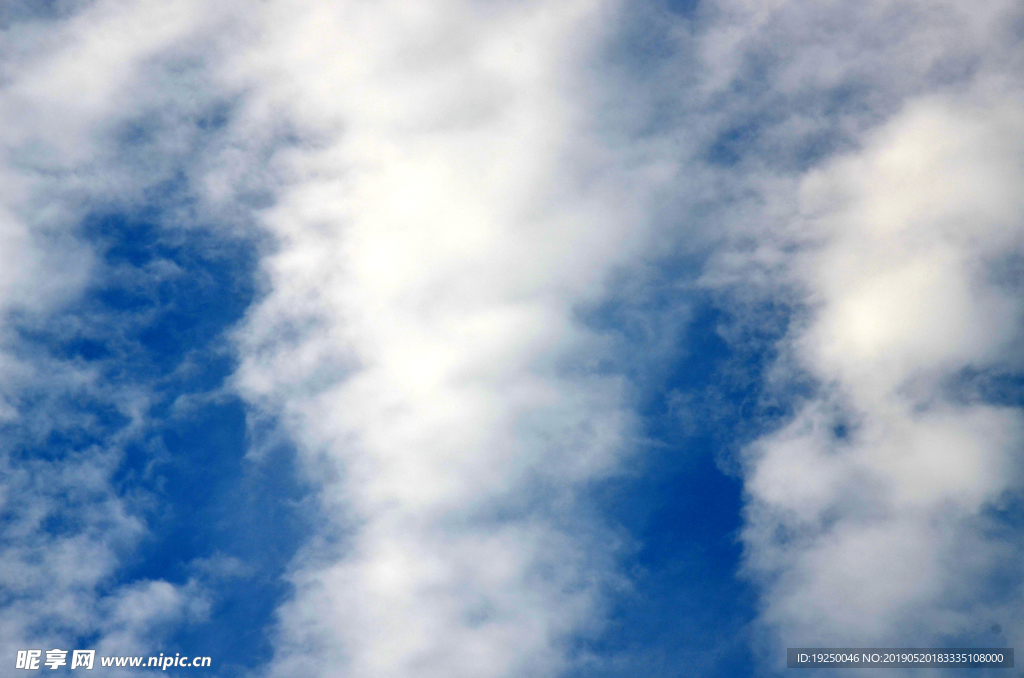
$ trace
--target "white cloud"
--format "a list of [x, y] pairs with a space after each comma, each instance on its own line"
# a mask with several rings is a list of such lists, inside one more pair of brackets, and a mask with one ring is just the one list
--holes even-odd
[[243, 363], [235, 378], [242, 394], [283, 418], [318, 482], [326, 517], [344, 536], [340, 544], [313, 544], [293, 568], [297, 597], [283, 609], [273, 675], [490, 676], [557, 672], [565, 660], [562, 642], [595, 621], [602, 586], [615, 576], [607, 559], [615, 549], [573, 508], [578, 485], [608, 473], [629, 444], [633, 419], [622, 380], [593, 373], [592, 366], [609, 348], [575, 318], [577, 305], [600, 298], [607, 273], [635, 257], [645, 243], [645, 204], [664, 171], [653, 166], [622, 169], [623, 158], [596, 135], [586, 63], [609, 15], [598, 3], [522, 3], [404, 2], [377, 4], [268, 3], [256, 21], [257, 45], [237, 55], [222, 72], [230, 87], [252, 87], [236, 135], [283, 127], [310, 141], [281, 149], [270, 164], [282, 179], [275, 204], [260, 215], [280, 247], [263, 263], [270, 290], [237, 334]]
[[[914, 59], [894, 58], [891, 78], [902, 77], [902, 102], [883, 124], [858, 136], [856, 148], [819, 164], [801, 177], [794, 211], [781, 235], [764, 239], [778, 244], [773, 282], [800, 290], [809, 315], [795, 325], [782, 345], [792, 363], [819, 383], [816, 394], [799, 407], [793, 422], [752, 445], [748, 461], [748, 523], [744, 533], [749, 571], [763, 586], [765, 610], [761, 618], [787, 645], [934, 643], [946, 637], [966, 637], [996, 620], [1012, 629], [1017, 623], [1007, 604], [991, 603], [989, 587], [1015, 546], [984, 516], [1009, 493], [1021, 491], [1019, 448], [1024, 437], [1020, 410], [1001, 404], [965, 400], [950, 386], [967, 373], [1019, 369], [1020, 287], [997, 272], [1009, 258], [1021, 256], [1024, 138], [1020, 84], [1002, 60], [1013, 55], [991, 22], [992, 2], [980, 16], [967, 18], [970, 30], [983, 24], [992, 45], [971, 44], [982, 66], [977, 74], [938, 86], [920, 74], [918, 39], [934, 44], [947, 29], [943, 22], [916, 21], [899, 47]], [[931, 57], [933, 66], [964, 47], [958, 42]], [[936, 3], [933, 11], [942, 17], [956, 10]], [[1017, 600], [1019, 591], [1003, 591], [1004, 600]]]

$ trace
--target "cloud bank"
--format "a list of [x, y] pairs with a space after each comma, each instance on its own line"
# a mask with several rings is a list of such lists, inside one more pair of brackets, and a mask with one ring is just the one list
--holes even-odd
[[819, 381], [818, 393], [785, 428], [758, 442], [748, 487], [753, 500], [747, 539], [752, 549], [752, 565], [778, 574], [765, 618], [798, 625], [791, 632], [834, 640], [853, 637], [877, 642], [889, 637], [957, 636], [975, 631], [985, 618], [1016, 618], [1009, 601], [997, 604], [977, 599], [986, 577], [1006, 567], [1017, 547], [997, 533], [988, 512], [1019, 491], [1020, 412], [1015, 403], [995, 402], [970, 381], [1018, 372], [1019, 284], [1013, 273], [1021, 239], [1021, 123], [1016, 95], [997, 92], [993, 102], [982, 93], [973, 100], [936, 96], [915, 99], [869, 138], [864, 148], [809, 174], [802, 184], [802, 220], [819, 241], [795, 260], [793, 271], [807, 289], [812, 315], [791, 337], [794, 358]]
[[[644, 245], [644, 201], [659, 183], [658, 166], [619, 167], [630, 159], [598, 136], [587, 98], [594, 96], [585, 65], [613, 12], [594, 3], [521, 3], [505, 5], [405, 2], [373, 6], [269, 4], [260, 20], [266, 36], [228, 65], [229, 75], [258, 82], [253, 116], [280, 115], [309, 145], [280, 150], [271, 163], [284, 179], [274, 205], [260, 213], [260, 222], [276, 236], [279, 247], [263, 264], [271, 292], [250, 313], [237, 335], [243, 361], [235, 379], [244, 395], [283, 421], [320, 483], [327, 534], [299, 557], [291, 575], [297, 595], [282, 611], [279, 651], [271, 675], [478, 676], [553, 674], [565, 664], [562, 643], [598, 618], [601, 588], [614, 582], [612, 538], [573, 507], [580, 486], [611, 471], [633, 435], [634, 420], [622, 378], [594, 370], [609, 348], [576, 318], [577, 305], [601, 297], [604, 277]], [[296, 48], [306, 41], [332, 50]]]
[[[722, 82], [758, 62], [767, 81], [764, 93], [750, 98], [769, 116], [747, 147], [749, 175], [770, 209], [737, 220], [737, 243], [717, 254], [706, 279], [708, 285], [729, 287], [738, 298], [767, 298], [749, 287], [754, 282], [795, 310], [770, 387], [783, 394], [800, 382], [802, 391], [790, 391], [797, 406], [791, 421], [754, 442], [745, 453], [746, 523], [743, 533], [746, 572], [762, 589], [761, 624], [768, 653], [783, 646], [997, 644], [1019, 635], [1019, 582], [1012, 565], [1021, 555], [1010, 508], [1020, 495], [1019, 458], [1022, 431], [1019, 403], [1006, 388], [1019, 375], [1022, 128], [1019, 36], [1017, 7], [990, 2], [968, 11], [952, 3], [832, 3], [811, 8], [805, 3], [776, 3], [736, 10], [739, 20], [713, 37], [712, 46], [731, 45], [727, 53], [711, 52]], [[829, 128], [832, 150], [802, 167], [774, 154], [778, 143], [795, 149], [816, 130]], [[823, 111], [810, 119], [799, 109], [813, 106]], [[782, 111], [765, 103], [791, 101]]]

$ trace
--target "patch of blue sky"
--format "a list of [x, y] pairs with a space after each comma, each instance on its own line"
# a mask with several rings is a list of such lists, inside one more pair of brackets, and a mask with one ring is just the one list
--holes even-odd
[[309, 525], [303, 518], [305, 489], [296, 482], [290, 448], [267, 449], [256, 464], [245, 459], [248, 440], [245, 408], [235, 398], [203, 406], [187, 418], [168, 422], [158, 435], [165, 459], [144, 482], [156, 502], [147, 515], [152, 534], [123, 574], [124, 580], [160, 578], [181, 585], [193, 578], [209, 588], [213, 599], [209, 617], [202, 623], [180, 627], [159, 650], [217, 657], [218, 676], [236, 675], [270, 660], [269, 630], [275, 609], [290, 592], [282, 576], [297, 547], [309, 536]]
[[1024, 407], [1024, 373], [1014, 369], [999, 369], [995, 368], [983, 369], [970, 367], [961, 370], [946, 380], [945, 389], [953, 401], [965, 404], [982, 403], [1007, 407]]
[[14, 24], [24, 21], [55, 18], [68, 10], [68, 3], [61, 0], [11, 0], [0, 5], [0, 30], [5, 30]]
[[665, 0], [665, 4], [670, 11], [677, 14], [688, 17], [693, 15], [698, 9], [702, 0]]
[[[28, 466], [105, 448], [133, 423], [124, 413], [123, 399], [139, 396], [146, 424], [121, 444], [113, 483], [134, 514], [143, 519], [147, 529], [143, 543], [126, 553], [115, 579], [101, 582], [101, 594], [136, 581], [163, 580], [182, 586], [193, 580], [208, 588], [212, 602], [209, 617], [195, 625], [178, 628], [156, 650], [215, 656], [220, 676], [237, 675], [270, 658], [266, 632], [274, 610], [288, 593], [281, 575], [306, 532], [301, 505], [305, 490], [294, 481], [290, 449], [281, 446], [265, 450], [258, 464], [245, 459], [250, 439], [245, 405], [223, 387], [235, 364], [224, 334], [239, 320], [254, 297], [255, 245], [224, 238], [208, 228], [161, 227], [158, 210], [145, 219], [123, 214], [99, 214], [84, 222], [81, 239], [98, 254], [93, 286], [53, 317], [23, 319], [18, 325], [20, 352], [56, 363], [69, 363], [98, 375], [92, 391], [62, 394], [30, 393], [19, 409], [42, 416], [38, 399], [60, 399], [44, 409], [73, 423], [55, 427], [41, 440], [22, 428], [15, 457]], [[63, 510], [49, 515], [40, 528], [51, 535], [74, 534], [81, 503], [68, 500]]]
[[681, 132], [688, 140], [700, 139], [696, 161], [687, 170], [701, 171], [701, 163], [716, 169], [743, 172], [767, 168], [774, 172], [797, 173], [806, 171], [829, 156], [856, 148], [858, 133], [879, 123], [900, 106], [900, 101], [852, 69], [827, 87], [811, 81], [780, 87], [779, 80], [795, 79], [783, 47], [771, 43], [750, 45], [722, 86], [697, 96], [706, 67], [700, 44], [703, 32], [720, 20], [721, 7], [693, 0], [664, 0], [645, 6], [614, 43], [611, 71], [621, 67], [628, 74], [620, 80], [618, 94], [627, 96], [626, 112], [612, 118], [620, 126], [625, 118], [635, 125], [637, 138]]
[[[644, 450], [628, 462], [625, 473], [596, 485], [591, 499], [603, 516], [625, 534], [630, 547], [622, 564], [629, 583], [611, 601], [607, 625], [600, 636], [582, 639], [573, 651], [579, 665], [573, 676], [730, 676], [754, 674], [755, 659], [750, 650], [751, 623], [757, 612], [756, 589], [742, 577], [743, 551], [739, 541], [744, 499], [738, 454], [744, 444], [787, 421], [808, 385], [788, 384], [786, 394], [768, 386], [764, 376], [776, 359], [776, 344], [787, 332], [791, 309], [773, 303], [738, 316], [720, 297], [700, 291], [692, 283], [693, 273], [701, 268], [693, 261], [664, 266], [650, 277], [641, 293], [617, 294], [586, 319], [589, 325], [621, 338], [625, 370], [640, 387], [637, 406], [644, 425]], [[631, 365], [639, 353], [648, 357], [646, 366]]]
[[710, 139], [704, 158], [711, 166], [732, 167], [751, 161], [777, 171], [790, 172], [804, 172], [831, 156], [854, 148], [856, 140], [849, 132], [851, 118], [867, 118], [865, 124], [878, 123], [879, 115], [867, 103], [872, 94], [867, 85], [847, 82], [825, 91], [794, 92], [780, 93], [769, 85], [775, 77], [769, 65], [754, 63], [733, 84], [723, 105], [737, 108], [722, 119], [721, 126]]

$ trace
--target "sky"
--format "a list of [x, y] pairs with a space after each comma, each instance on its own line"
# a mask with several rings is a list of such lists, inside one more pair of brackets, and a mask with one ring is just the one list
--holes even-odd
[[[728, 678], [785, 674], [786, 647], [1015, 647], [1024, 634], [1024, 8], [1012, 0], [261, 0], [3, 0], [0, 14], [0, 655], [13, 676], [18, 649], [95, 649], [97, 656], [208, 655], [210, 668], [171, 667], [169, 673], [224, 678]], [[107, 676], [146, 676], [154, 670], [122, 668]]]

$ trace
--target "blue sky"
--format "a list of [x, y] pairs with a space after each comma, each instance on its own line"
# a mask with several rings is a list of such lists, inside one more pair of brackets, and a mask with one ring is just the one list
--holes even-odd
[[169, 671], [222, 678], [435, 678], [770, 676], [784, 672], [786, 646], [1012, 647], [1022, 634], [1022, 279], [1024, 252], [1024, 17], [1016, 3], [701, 0], [477, 2], [473, 0], [198, 2], [191, 0], [73, 1], [0, 7], [0, 446], [0, 649], [12, 668], [19, 648], [95, 649], [99, 655], [210, 655], [212, 667]]

